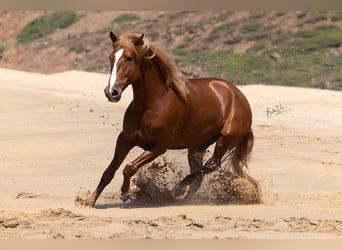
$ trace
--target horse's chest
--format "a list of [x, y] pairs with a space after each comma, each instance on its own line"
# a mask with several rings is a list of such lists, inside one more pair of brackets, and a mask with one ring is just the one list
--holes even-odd
[[129, 138], [137, 145], [147, 150], [149, 149], [158, 143], [160, 143], [161, 139], [163, 136], [165, 128], [162, 123], [161, 119], [158, 119], [154, 117], [143, 116], [139, 119], [138, 117], [134, 119], [129, 119], [125, 120], [124, 125], [124, 131]]
[[131, 140], [136, 145], [144, 149], [145, 150], [151, 150], [154, 146], [158, 144], [159, 140], [158, 139], [158, 134], [159, 134], [156, 130], [154, 133], [151, 129], [147, 128], [138, 128], [134, 130], [132, 130], [128, 133]]

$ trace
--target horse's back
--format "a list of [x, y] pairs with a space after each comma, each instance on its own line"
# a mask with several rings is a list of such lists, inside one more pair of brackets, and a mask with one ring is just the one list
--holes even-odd
[[230, 82], [219, 78], [194, 78], [189, 80], [190, 84], [194, 94], [193, 98], [197, 99], [196, 98], [204, 100], [203, 96], [211, 97], [222, 104], [227, 106], [232, 105], [237, 105], [237, 104], [241, 105], [241, 108], [246, 109], [247, 112], [250, 111], [250, 106], [247, 99], [240, 89]]

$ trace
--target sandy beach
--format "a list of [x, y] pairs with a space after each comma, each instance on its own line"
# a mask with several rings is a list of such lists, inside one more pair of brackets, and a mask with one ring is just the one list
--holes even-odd
[[[39, 239], [83, 238], [90, 239], [146, 239], [209, 239], [251, 238], [275, 239], [282, 238], [291, 239], [314, 238], [333, 239], [342, 238], [342, 92], [328, 90], [259, 85], [239, 86], [249, 101], [253, 111], [254, 148], [249, 166], [250, 175], [261, 182], [264, 198], [264, 203], [251, 205], [231, 204], [220, 205], [212, 204], [158, 205], [142, 206], [126, 204], [112, 197], [119, 192], [122, 179], [121, 168], [110, 185], [105, 190], [94, 209], [75, 205], [76, 197], [94, 189], [113, 155], [116, 138], [121, 129], [123, 114], [132, 97], [130, 89], [125, 91], [120, 102], [116, 104], [110, 103], [105, 98], [103, 90], [108, 80], [108, 75], [75, 71], [46, 75], [36, 74], [0, 68], [0, 197], [0, 239], [22, 238]], [[168, 151], [164, 156], [167, 161], [172, 161], [188, 170], [186, 151]], [[124, 163], [132, 160], [141, 150], [136, 148], [128, 156]]]

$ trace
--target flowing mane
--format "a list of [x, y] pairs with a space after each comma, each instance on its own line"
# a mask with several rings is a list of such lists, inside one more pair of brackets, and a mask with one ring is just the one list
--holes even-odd
[[164, 82], [168, 88], [172, 88], [180, 99], [184, 102], [186, 102], [188, 98], [188, 95], [191, 89], [187, 78], [179, 71], [171, 58], [164, 52], [150, 43], [150, 42], [147, 38], [143, 37], [143, 41], [141, 45], [138, 49], [134, 45], [135, 41], [141, 36], [137, 35], [132, 35], [130, 36], [121, 36], [121, 37], [116, 44], [122, 47], [129, 49], [133, 51], [136, 57], [141, 60], [141, 63], [144, 63], [144, 60], [152, 60], [158, 65], [161, 76]]
[[187, 79], [176, 67], [173, 61], [168, 55], [158, 48], [150, 44], [148, 40], [144, 37], [143, 53], [145, 56], [145, 58], [154, 60], [159, 67], [161, 75], [165, 83], [168, 87], [173, 89], [181, 99], [182, 101], [186, 101], [190, 88], [189, 83]]

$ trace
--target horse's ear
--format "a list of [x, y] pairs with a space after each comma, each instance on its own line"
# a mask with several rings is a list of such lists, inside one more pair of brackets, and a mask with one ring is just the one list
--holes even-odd
[[142, 35], [138, 36], [138, 37], [133, 39], [133, 44], [136, 46], [143, 45], [144, 43], [143, 39], [144, 37], [144, 32]]
[[110, 37], [113, 43], [117, 40], [117, 36], [111, 31], [110, 32]]

